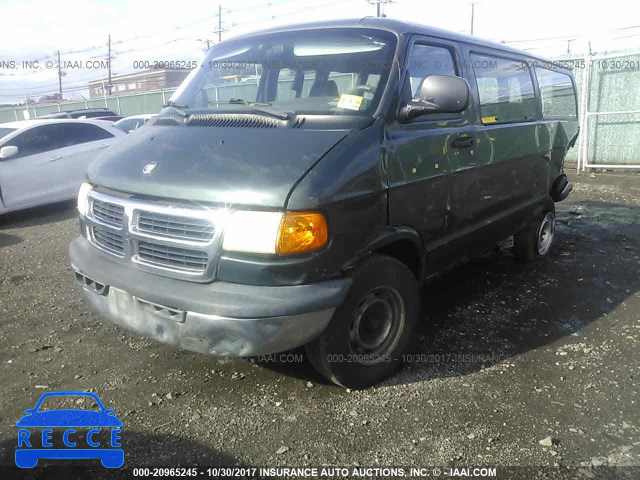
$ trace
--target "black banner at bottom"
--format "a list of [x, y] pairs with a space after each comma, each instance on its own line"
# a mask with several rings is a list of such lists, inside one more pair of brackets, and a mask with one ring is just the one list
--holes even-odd
[[336, 480], [351, 479], [375, 480], [418, 479], [485, 479], [508, 480], [537, 480], [544, 479], [563, 480], [567, 479], [624, 480], [640, 480], [640, 466], [602, 466], [598, 467], [568, 466], [555, 467], [543, 466], [494, 467], [490, 466], [449, 467], [417, 466], [386, 467], [376, 466], [346, 466], [236, 467], [204, 466], [191, 467], [149, 466], [109, 469], [99, 466], [84, 467], [80, 466], [60, 466], [44, 465], [29, 469], [20, 468], [13, 466], [0, 466], [0, 478], [7, 479], [65, 480], [100, 479], [199, 479], [267, 480], [276, 479], [289, 479], [293, 480], [308, 479]]

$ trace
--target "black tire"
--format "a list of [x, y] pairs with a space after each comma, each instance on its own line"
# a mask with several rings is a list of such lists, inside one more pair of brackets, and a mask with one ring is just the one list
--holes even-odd
[[517, 259], [521, 261], [532, 261], [543, 257], [547, 255], [551, 247], [553, 241], [555, 230], [555, 207], [552, 201], [536, 219], [524, 230], [514, 235], [514, 253]]
[[317, 371], [333, 383], [347, 388], [360, 389], [373, 385], [397, 372], [403, 365], [403, 355], [407, 350], [419, 318], [420, 303], [419, 284], [412, 272], [401, 262], [388, 256], [374, 255], [363, 262], [352, 274], [353, 284], [343, 303], [336, 310], [329, 324], [321, 336], [306, 345], [307, 356]]

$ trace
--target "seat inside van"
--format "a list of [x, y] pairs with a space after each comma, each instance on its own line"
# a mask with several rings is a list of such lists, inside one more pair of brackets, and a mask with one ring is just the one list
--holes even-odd
[[338, 89], [337, 85], [335, 81], [331, 80], [321, 81], [319, 79], [315, 81], [310, 90], [309, 97], [338, 97]]

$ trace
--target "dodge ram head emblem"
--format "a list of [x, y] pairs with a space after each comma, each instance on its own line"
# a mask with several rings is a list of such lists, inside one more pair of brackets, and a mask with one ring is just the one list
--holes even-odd
[[143, 170], [143, 174], [147, 175], [148, 174], [149, 174], [154, 170], [157, 165], [157, 163], [155, 162], [151, 162], [144, 166]]

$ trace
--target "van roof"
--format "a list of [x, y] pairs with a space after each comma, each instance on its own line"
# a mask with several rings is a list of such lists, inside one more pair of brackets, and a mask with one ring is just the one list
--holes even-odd
[[235, 38], [246, 38], [261, 34], [313, 29], [332, 28], [373, 28], [391, 32], [399, 36], [410, 34], [419, 34], [453, 41], [491, 48], [550, 63], [549, 59], [500, 43], [483, 39], [478, 37], [420, 24], [392, 19], [367, 16], [359, 19], [344, 19], [297, 24], [293, 24], [270, 28], [237, 37]]

